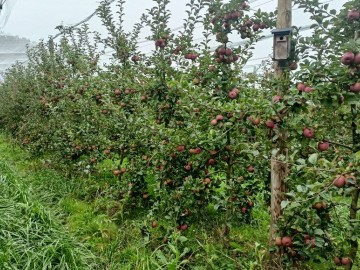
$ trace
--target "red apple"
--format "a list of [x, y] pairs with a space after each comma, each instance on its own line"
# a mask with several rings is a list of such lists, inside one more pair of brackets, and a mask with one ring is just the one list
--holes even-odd
[[248, 171], [252, 173], [253, 171], [254, 173], [255, 169], [253, 165], [251, 165], [248, 167]]
[[329, 142], [323, 141], [324, 142], [319, 142], [318, 145], [318, 150], [321, 151], [325, 151], [329, 148], [330, 144]]
[[260, 25], [258, 24], [254, 24], [252, 27], [253, 31], [255, 32], [259, 30], [260, 29]]
[[151, 224], [152, 229], [153, 228], [156, 228], [157, 226], [157, 222], [155, 221], [154, 220]]
[[355, 84], [350, 86], [350, 91], [353, 92], [357, 93], [360, 92], [360, 82], [359, 82], [355, 83]]
[[354, 21], [355, 20], [359, 20], [360, 16], [360, 15], [359, 11], [352, 9], [354, 10], [351, 10], [349, 11], [347, 16], [348, 20]]
[[246, 214], [245, 213], [247, 212], [247, 208], [246, 207], [242, 207], [241, 209], [242, 213]]
[[314, 130], [310, 128], [304, 128], [303, 132], [303, 136], [306, 138], [313, 138], [314, 136]]
[[215, 159], [209, 159], [208, 162], [209, 165], [214, 165], [216, 163]]
[[231, 14], [231, 19], [235, 19], [234, 20], [238, 19], [241, 15], [239, 11], [233, 11]]
[[236, 92], [234, 93], [239, 94], [239, 90], [237, 88], [233, 88], [232, 91], [232, 92]]
[[226, 56], [230, 56], [232, 54], [232, 50], [230, 48], [226, 48], [225, 53]]
[[230, 97], [228, 98], [235, 99], [237, 97], [237, 93], [233, 91], [231, 91], [232, 92], [229, 92], [228, 96]]
[[221, 115], [217, 115], [216, 118], [217, 121], [221, 121], [225, 118]]
[[296, 62], [292, 62], [289, 67], [291, 71], [292, 70], [296, 70], [298, 68], [298, 64]]
[[135, 56], [132, 56], [131, 60], [136, 63], [137, 62], [141, 59], [140, 58], [138, 55], [133, 55]]
[[355, 56], [353, 52], [347, 51], [349, 52], [344, 53], [344, 54], [341, 58], [341, 62], [345, 65], [350, 65], [354, 62], [355, 58]]
[[191, 60], [195, 60], [200, 56], [198, 54], [194, 53], [192, 54], [191, 54], [190, 58]]
[[339, 188], [342, 188], [346, 183], [346, 178], [342, 175], [340, 175], [336, 177], [333, 182], [333, 185]]
[[119, 89], [115, 89], [114, 92], [115, 95], [120, 95], [121, 94], [121, 90]]
[[218, 49], [218, 54], [221, 55], [225, 55], [226, 51], [227, 50], [223, 47], [222, 47]]
[[308, 86], [306, 86], [304, 90], [304, 92], [309, 93], [313, 91], [313, 88]]
[[347, 257], [343, 257], [342, 259], [341, 257], [341, 264], [344, 265], [349, 265], [351, 263], [351, 259]]
[[214, 118], [211, 122], [211, 125], [216, 126], [218, 123], [219, 122], [215, 119]]
[[247, 22], [246, 20], [245, 26], [250, 27], [253, 25], [253, 21], [252, 20], [248, 20]]
[[181, 145], [177, 146], [176, 150], [177, 148], [177, 151], [182, 152], [185, 150], [185, 146], [184, 145]]
[[292, 238], [290, 236], [287, 236], [283, 237], [281, 241], [283, 246], [287, 247], [291, 247], [293, 243], [292, 242]]
[[244, 1], [241, 5], [241, 8], [245, 10], [246, 9], [250, 6], [245, 2]]
[[297, 88], [299, 91], [304, 91], [306, 87], [306, 85], [302, 83], [298, 83]]
[[360, 65], [360, 53], [357, 53], [354, 59], [354, 64], [359, 65]]
[[187, 224], [183, 224], [180, 226], [180, 230], [184, 231], [188, 229], [188, 225]]
[[272, 120], [268, 120], [268, 122], [267, 120], [265, 124], [268, 128], [273, 129], [274, 129], [275, 125], [275, 122]]

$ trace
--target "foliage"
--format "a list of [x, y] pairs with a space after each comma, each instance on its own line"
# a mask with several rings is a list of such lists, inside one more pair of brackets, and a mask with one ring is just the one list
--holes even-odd
[[[169, 28], [170, 13], [167, 0], [154, 0], [154, 7], [148, 10], [130, 33], [124, 30], [125, 1], [119, 0], [116, 18], [108, 2], [101, 2], [97, 12], [107, 30], [107, 36], [91, 33], [86, 25], [79, 29], [64, 29], [60, 43], [42, 41], [28, 53], [30, 61], [27, 66], [17, 65], [10, 69], [1, 88], [0, 124], [27, 148], [32, 155], [43, 158], [54, 167], [70, 175], [82, 176], [86, 185], [78, 195], [108, 212], [120, 224], [135, 213], [143, 213], [141, 235], [151, 243], [153, 258], [148, 262], [160, 268], [187, 267], [197, 252], [186, 245], [195, 228], [216, 224], [222, 233], [221, 237], [231, 237], [232, 230], [242, 224], [252, 224], [254, 205], [260, 205], [269, 198], [270, 162], [279, 141], [285, 143], [290, 157], [282, 157], [289, 167], [286, 198], [282, 203], [284, 213], [278, 226], [280, 239], [291, 237], [291, 243], [271, 248], [282, 255], [284, 267], [323, 264], [335, 256], [356, 258], [358, 231], [356, 194], [359, 189], [357, 182], [359, 161], [359, 94], [356, 88], [359, 79], [360, 65], [354, 60], [348, 64], [340, 55], [347, 51], [360, 56], [359, 43], [353, 37], [355, 30], [359, 29], [359, 19], [347, 19], [349, 9], [360, 10], [357, 1], [350, 1], [338, 12], [315, 0], [295, 0], [296, 4], [311, 14], [313, 34], [309, 37], [302, 37], [298, 28], [294, 27], [293, 40], [297, 42], [283, 77], [279, 79], [267, 69], [260, 77], [246, 74], [241, 70], [252, 55], [252, 46], [260, 39], [262, 30], [275, 25], [275, 12], [266, 13], [259, 10], [250, 16], [250, 8], [245, 1], [190, 0], [183, 30], [176, 34]], [[109, 233], [110, 243], [118, 236], [105, 216], [98, 217], [82, 203], [72, 199], [61, 202], [70, 216], [68, 224], [84, 228], [85, 235]], [[151, 31], [147, 39], [155, 45], [150, 56], [141, 54], [136, 41], [143, 28]], [[352, 218], [339, 218], [338, 211], [351, 202]], [[192, 32], [198, 27], [203, 27], [204, 39], [197, 44]], [[111, 50], [112, 60], [101, 67], [100, 62], [104, 50]], [[347, 183], [338, 189], [332, 182], [342, 174]], [[231, 41], [239, 37], [246, 40], [244, 46], [233, 47]], [[263, 255], [257, 251], [255, 262], [263, 261]], [[216, 48], [210, 49], [212, 36], [217, 41]], [[77, 216], [77, 207], [88, 214]], [[87, 223], [86, 218], [99, 220]], [[235, 249], [242, 250], [235, 242]]]

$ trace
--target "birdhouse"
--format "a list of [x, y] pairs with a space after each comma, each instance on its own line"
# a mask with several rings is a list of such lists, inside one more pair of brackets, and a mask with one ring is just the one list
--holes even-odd
[[292, 32], [292, 28], [284, 28], [282, 29], [275, 29], [271, 31], [274, 36], [273, 53], [273, 60], [282, 61], [282, 60], [286, 60], [290, 57], [291, 43], [291, 38], [290, 36]]

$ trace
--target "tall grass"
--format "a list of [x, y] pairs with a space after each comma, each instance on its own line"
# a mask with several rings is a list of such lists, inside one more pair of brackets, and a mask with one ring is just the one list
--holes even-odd
[[4, 270], [11, 269], [31, 270], [52, 269], [70, 270], [83, 269], [96, 269], [93, 265], [93, 256], [83, 245], [78, 243], [74, 237], [67, 233], [53, 211], [44, 207], [37, 199], [32, 192], [31, 186], [26, 186], [26, 181], [22, 181], [17, 175], [13, 173], [8, 165], [0, 160], [0, 269]]

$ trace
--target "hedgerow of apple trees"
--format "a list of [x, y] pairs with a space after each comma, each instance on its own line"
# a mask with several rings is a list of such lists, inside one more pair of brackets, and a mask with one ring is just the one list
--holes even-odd
[[[2, 92], [3, 99], [8, 101], [2, 108], [2, 124], [35, 155], [50, 155], [52, 164], [67, 164], [66, 170], [97, 174], [108, 172], [115, 176], [112, 181], [115, 190], [111, 195], [124, 203], [126, 212], [137, 206], [149, 206], [149, 223], [155, 227], [158, 217], [166, 217], [164, 226], [172, 230], [186, 230], [199, 215], [213, 209], [220, 213], [215, 217], [222, 221], [226, 231], [230, 221], [250, 221], [250, 213], [256, 193], [264, 189], [268, 172], [266, 159], [258, 158], [266, 155], [266, 144], [258, 143], [268, 137], [265, 127], [259, 128], [261, 108], [266, 106], [266, 92], [252, 87], [253, 83], [240, 73], [241, 67], [251, 55], [250, 47], [259, 37], [259, 30], [270, 27], [273, 23], [274, 14], [258, 12], [251, 19], [247, 14], [250, 8], [245, 2], [233, 1], [226, 5], [219, 1], [211, 4], [207, 1], [191, 1], [183, 32], [176, 36], [172, 34], [168, 25], [170, 14], [166, 7], [170, 1], [160, 1], [145, 15], [130, 34], [123, 30], [124, 1], [118, 1], [119, 18], [115, 19], [109, 4], [103, 2], [98, 12], [108, 32], [107, 38], [95, 33], [95, 43], [91, 41], [91, 34], [87, 26], [77, 30], [65, 29], [59, 43], [43, 42], [29, 51], [30, 62], [27, 66], [17, 65], [8, 73]], [[151, 56], [145, 56], [138, 51], [136, 41], [142, 27], [149, 27], [152, 33], [148, 40], [153, 40], [155, 48]], [[100, 49], [113, 49], [113, 61], [102, 69], [98, 63]], [[229, 33], [249, 40], [244, 47], [229, 48]], [[204, 24], [204, 41], [199, 44], [193, 42], [193, 30], [200, 22]], [[215, 53], [209, 48], [209, 42], [214, 33], [219, 44]], [[104, 187], [99, 186], [93, 193], [98, 195]]]
[[[80, 172], [108, 179], [88, 191], [87, 197], [106, 196], [122, 203], [124, 213], [141, 206], [148, 209], [145, 232], [163, 239], [170, 236], [173, 231], [185, 231], [198, 222], [211, 226], [211, 218], [220, 224], [225, 235], [231, 233], [231, 227], [241, 222], [250, 222], [255, 200], [268, 192], [270, 159], [284, 129], [288, 134], [287, 139], [289, 171], [286, 198], [283, 202], [284, 214], [278, 228], [277, 249], [284, 258], [284, 267], [299, 264], [304, 261], [324, 262], [336, 257], [349, 268], [356, 256], [354, 240], [358, 235], [359, 227], [355, 218], [348, 219], [348, 213], [339, 214], [337, 209], [350, 201], [349, 196], [359, 191], [356, 181], [359, 164], [359, 118], [357, 113], [359, 98], [356, 88], [359, 80], [358, 43], [351, 41], [360, 24], [356, 14], [360, 7], [355, 1], [349, 1], [342, 11], [337, 13], [314, 1], [295, 1], [312, 14], [314, 35], [307, 38], [300, 37], [295, 27], [294, 38], [297, 44], [292, 60], [301, 62], [301, 69], [280, 80], [268, 72], [257, 79], [242, 73], [242, 67], [252, 55], [251, 48], [260, 37], [262, 28], [274, 27], [274, 13], [257, 12], [250, 17], [249, 6], [245, 1], [190, 1], [183, 30], [178, 34], [172, 33], [168, 25], [171, 15], [167, 8], [169, 0], [156, 0], [154, 7], [147, 12], [128, 34], [124, 29], [125, 1], [119, 0], [117, 18], [106, 1], [101, 4], [97, 12], [108, 32], [106, 37], [90, 31], [86, 25], [79, 29], [65, 29], [59, 43], [43, 41], [29, 51], [29, 64], [17, 65], [10, 69], [1, 88], [1, 102], [0, 117], [1, 125], [22, 143], [33, 154], [47, 157], [55, 167], [59, 164], [69, 172]], [[150, 56], [142, 54], [136, 41], [143, 27], [150, 29], [154, 50]], [[113, 51], [111, 62], [102, 67], [99, 62], [104, 49]], [[351, 50], [355, 57], [349, 63], [341, 64], [341, 54]], [[199, 26], [203, 27], [203, 40], [197, 44], [192, 32]], [[243, 46], [232, 47], [232, 41], [246, 40]], [[355, 9], [355, 18], [347, 18], [349, 9]], [[209, 47], [213, 38], [218, 42], [216, 48]], [[108, 185], [112, 187], [109, 191], [103, 192]], [[295, 69], [295, 62], [288, 67]]]

